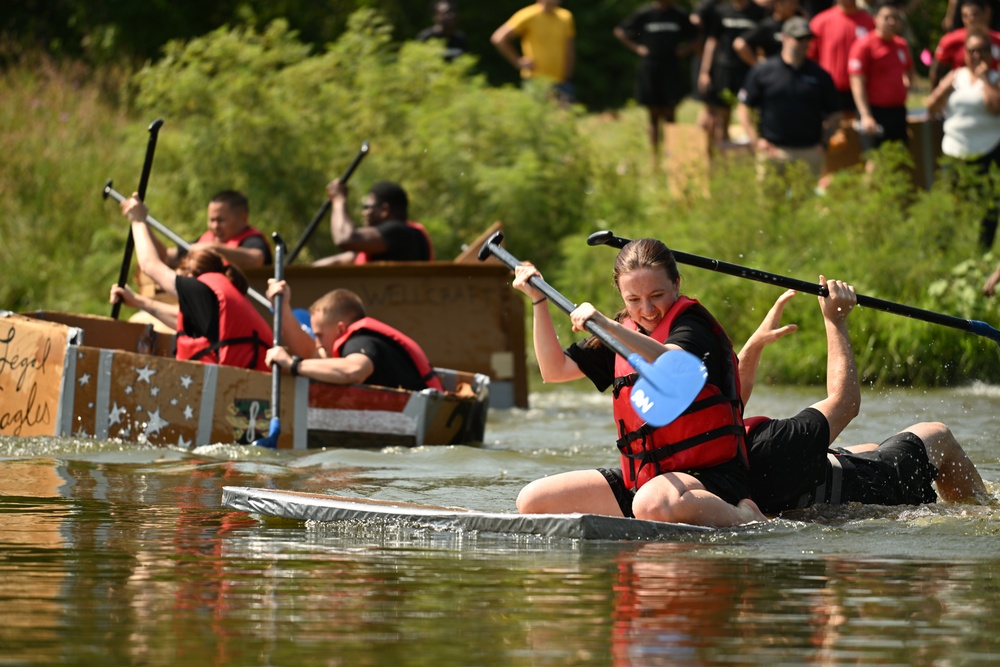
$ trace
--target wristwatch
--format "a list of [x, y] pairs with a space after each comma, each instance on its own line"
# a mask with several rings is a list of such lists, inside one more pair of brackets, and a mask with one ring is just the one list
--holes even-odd
[[302, 361], [302, 358], [298, 356], [293, 356], [292, 361], [290, 367], [290, 374], [294, 377], [299, 375], [299, 367]]

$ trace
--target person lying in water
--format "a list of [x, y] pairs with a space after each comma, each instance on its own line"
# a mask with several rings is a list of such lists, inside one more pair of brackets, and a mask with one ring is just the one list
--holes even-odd
[[272, 301], [279, 294], [283, 294], [282, 346], [276, 346], [267, 351], [266, 360], [268, 365], [277, 365], [294, 376], [300, 375], [319, 381], [335, 384], [367, 384], [418, 391], [429, 388], [443, 391], [443, 386], [423, 351], [415, 341], [393, 327], [367, 316], [364, 303], [356, 293], [343, 288], [334, 290], [316, 300], [309, 309], [313, 337], [301, 327], [291, 308], [291, 291], [286, 281], [270, 279], [267, 294]]
[[[848, 333], [847, 319], [857, 302], [853, 288], [839, 281], [827, 281], [821, 275], [820, 282], [828, 286], [830, 295], [819, 299], [827, 333], [827, 396], [789, 419], [746, 418], [752, 498], [767, 515], [824, 503], [839, 504], [919, 505], [938, 501], [989, 503], [989, 493], [981, 476], [949, 428], [941, 422], [915, 423], [878, 444], [870, 443], [841, 448], [832, 444], [860, 411], [861, 397], [855, 360]], [[784, 307], [796, 294], [790, 290], [781, 295], [739, 353], [742, 395], [745, 403], [749, 401], [763, 348], [797, 330], [796, 324], [781, 326]]]

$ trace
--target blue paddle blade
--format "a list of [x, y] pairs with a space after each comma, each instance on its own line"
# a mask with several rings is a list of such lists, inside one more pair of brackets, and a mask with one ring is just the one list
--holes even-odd
[[701, 360], [691, 353], [681, 350], [668, 350], [657, 358], [655, 362], [651, 364], [635, 352], [628, 357], [628, 361], [638, 372], [640, 377], [631, 391], [631, 403], [638, 416], [651, 425], [657, 427], [669, 424], [691, 405], [703, 387], [707, 379], [707, 371]]
[[280, 420], [273, 416], [269, 425], [270, 429], [268, 435], [262, 438], [260, 438], [251, 443], [254, 446], [263, 447], [271, 449], [276, 449], [278, 444], [278, 440], [281, 431], [280, 426]]

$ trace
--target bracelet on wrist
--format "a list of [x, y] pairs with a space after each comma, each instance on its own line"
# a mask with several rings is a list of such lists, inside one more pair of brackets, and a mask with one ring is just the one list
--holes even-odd
[[293, 356], [292, 361], [290, 367], [290, 372], [291, 376], [295, 377], [299, 375], [299, 368], [302, 361], [302, 358], [298, 356]]
[[532, 301], [532, 305], [535, 306], [547, 301], [547, 297], [544, 296], [539, 299], [535, 301]]

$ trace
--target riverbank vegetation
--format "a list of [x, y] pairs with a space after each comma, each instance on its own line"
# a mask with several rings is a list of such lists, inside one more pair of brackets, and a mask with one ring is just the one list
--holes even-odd
[[[707, 187], [669, 188], [667, 175], [650, 168], [643, 110], [630, 106], [613, 115], [558, 108], [542, 95], [489, 84], [470, 57], [444, 64], [435, 45], [392, 42], [390, 26], [368, 10], [353, 14], [347, 31], [320, 53], [309, 48], [280, 20], [261, 30], [225, 28], [166, 48], [163, 57], [134, 73], [107, 68], [97, 70], [39, 58], [8, 69], [0, 87], [5, 103], [0, 110], [0, 263], [0, 307], [17, 311], [53, 309], [106, 314], [108, 287], [116, 280], [127, 228], [113, 203], [99, 196], [107, 177], [126, 195], [138, 180], [150, 120], [165, 118], [147, 198], [152, 214], [184, 237], [195, 238], [204, 228], [204, 204], [213, 192], [234, 186], [249, 193], [254, 225], [296, 240], [323, 201], [325, 182], [343, 171], [364, 140], [371, 141], [371, 154], [352, 179], [353, 201], [376, 179], [399, 180], [411, 194], [413, 216], [429, 227], [441, 259], [453, 257], [493, 220], [503, 220], [511, 252], [540, 266], [550, 282], [577, 303], [588, 299], [607, 311], [617, 310], [610, 278], [614, 250], [586, 245], [587, 235], [603, 228], [625, 237], [656, 236], [678, 250], [814, 282], [819, 274], [849, 280], [860, 293], [963, 318], [1000, 324], [997, 304], [978, 291], [998, 259], [975, 246], [984, 199], [959, 196], [954, 181], [969, 174], [939, 178], [928, 192], [912, 188], [905, 151], [883, 151], [873, 177], [858, 171], [839, 172], [821, 196], [805, 172], [758, 182], [749, 160], [727, 159], [714, 162]], [[861, 374], [869, 384], [944, 385], [1000, 378], [1000, 356], [995, 342], [954, 329], [860, 308], [850, 319]], [[725, 323], [737, 345], [754, 329], [781, 289], [682, 265], [685, 292], [703, 301]], [[787, 308], [785, 321], [798, 323], [801, 330], [766, 353], [761, 381], [823, 383], [826, 339], [814, 297], [801, 295]], [[317, 232], [301, 260], [332, 252], [328, 234]], [[559, 318], [565, 342], [571, 337], [566, 318]]]

